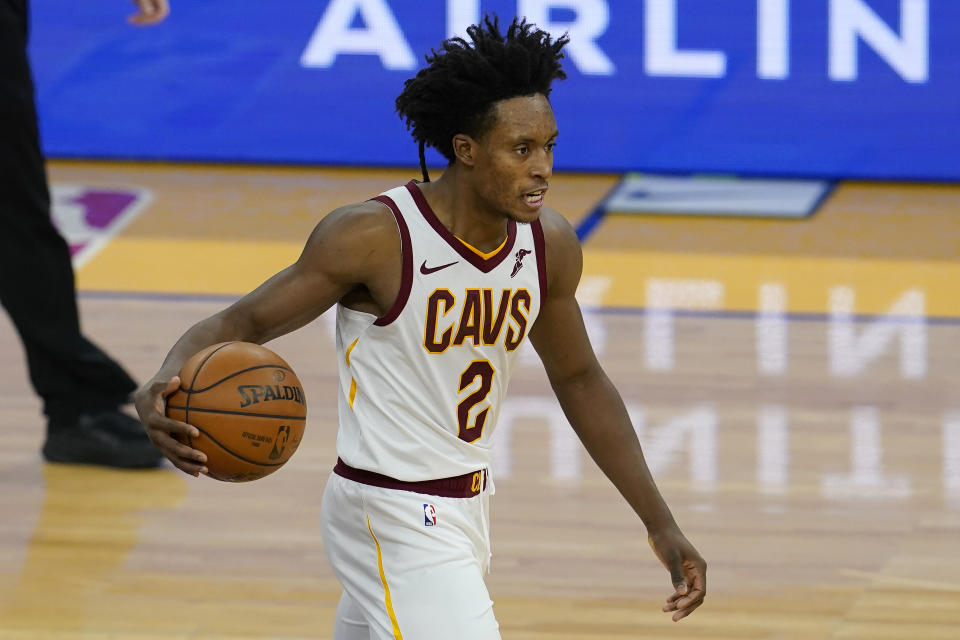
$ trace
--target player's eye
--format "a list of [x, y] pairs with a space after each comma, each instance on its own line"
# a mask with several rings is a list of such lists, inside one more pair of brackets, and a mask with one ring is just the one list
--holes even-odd
[[548, 152], [553, 152], [553, 151], [557, 145], [557, 143], [555, 142], [550, 142], [545, 147]]
[[528, 147], [525, 145], [520, 145], [513, 150], [519, 155], [526, 155], [528, 152]]

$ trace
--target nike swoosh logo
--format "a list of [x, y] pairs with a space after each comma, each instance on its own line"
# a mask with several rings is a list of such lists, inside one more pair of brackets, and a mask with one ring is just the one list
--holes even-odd
[[434, 267], [427, 267], [425, 260], [420, 267], [420, 272], [425, 275], [429, 275], [430, 274], [454, 265], [460, 261], [455, 261], [450, 263]]

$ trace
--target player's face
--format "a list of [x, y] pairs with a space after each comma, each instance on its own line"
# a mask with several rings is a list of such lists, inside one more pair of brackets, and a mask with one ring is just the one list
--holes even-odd
[[529, 96], [511, 98], [494, 104], [496, 122], [478, 141], [474, 167], [478, 190], [487, 204], [502, 214], [519, 222], [530, 222], [536, 219], [543, 204], [553, 166], [553, 151], [557, 135], [557, 126], [551, 106], [547, 98], [540, 93]]

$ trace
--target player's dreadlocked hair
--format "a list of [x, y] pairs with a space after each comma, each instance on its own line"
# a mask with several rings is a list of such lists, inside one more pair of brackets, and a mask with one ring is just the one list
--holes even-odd
[[433, 146], [452, 163], [455, 157], [451, 138], [460, 132], [478, 138], [494, 123], [492, 106], [500, 100], [539, 93], [549, 97], [552, 80], [567, 78], [560, 64], [563, 54], [561, 50], [570, 41], [566, 34], [554, 41], [548, 33], [521, 19], [514, 18], [505, 35], [501, 35], [497, 18], [487, 15], [481, 24], [471, 26], [466, 30], [470, 41], [457, 37], [445, 40], [439, 52], [433, 49], [426, 59], [428, 65], [405, 83], [404, 89], [396, 100], [396, 109], [419, 145], [420, 162], [424, 180], [429, 182], [424, 153], [425, 145]]

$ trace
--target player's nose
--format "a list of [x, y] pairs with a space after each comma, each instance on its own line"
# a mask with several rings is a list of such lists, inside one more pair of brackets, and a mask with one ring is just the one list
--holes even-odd
[[531, 176], [545, 181], [552, 176], [552, 157], [545, 153], [538, 154], [530, 166]]

